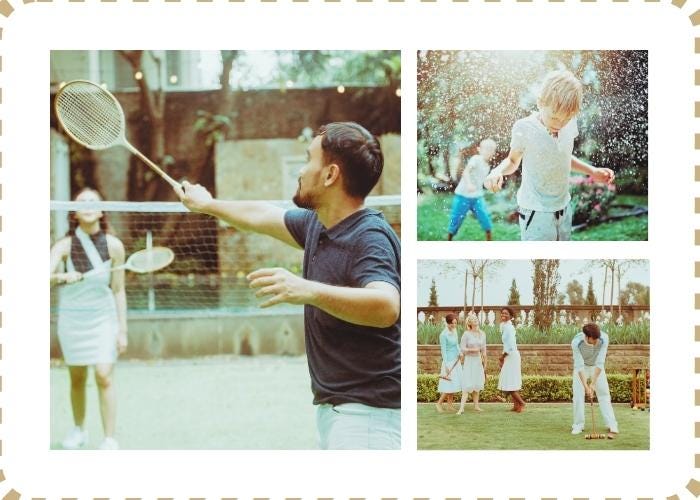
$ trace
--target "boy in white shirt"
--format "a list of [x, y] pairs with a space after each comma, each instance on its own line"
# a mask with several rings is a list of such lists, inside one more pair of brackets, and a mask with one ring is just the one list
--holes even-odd
[[483, 186], [495, 193], [502, 188], [504, 176], [514, 173], [523, 160], [522, 181], [517, 194], [518, 210], [522, 240], [554, 241], [552, 240], [570, 240], [573, 209], [570, 205], [569, 177], [572, 170], [591, 176], [595, 182], [612, 183], [615, 177], [612, 170], [605, 168], [597, 168], [587, 164], [572, 155], [574, 143], [578, 133], [575, 117], [580, 109], [582, 97], [582, 84], [570, 71], [561, 70], [551, 72], [546, 76], [537, 102], [538, 111], [516, 122], [513, 127], [509, 155], [487, 177]]
[[483, 184], [490, 170], [489, 162], [496, 153], [496, 144], [494, 140], [488, 138], [481, 141], [477, 154], [470, 158], [458, 184], [455, 189], [451, 216], [448, 231], [448, 242], [455, 236], [468, 212], [472, 211], [484, 231], [486, 240], [492, 240], [491, 234], [492, 224], [489, 213], [484, 200]]

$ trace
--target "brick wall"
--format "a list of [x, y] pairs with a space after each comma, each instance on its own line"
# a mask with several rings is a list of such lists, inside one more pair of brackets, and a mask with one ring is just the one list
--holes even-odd
[[[518, 345], [521, 356], [523, 374], [558, 375], [570, 375], [573, 368], [571, 349], [569, 345], [558, 345], [532, 344], [532, 345]], [[608, 350], [606, 369], [607, 373], [628, 373], [632, 367], [649, 367], [649, 345], [611, 345]], [[440, 347], [436, 345], [418, 345], [418, 373], [437, 373], [441, 362], [440, 353]], [[498, 358], [501, 352], [501, 344], [487, 345], [488, 359], [487, 373], [498, 373]]]

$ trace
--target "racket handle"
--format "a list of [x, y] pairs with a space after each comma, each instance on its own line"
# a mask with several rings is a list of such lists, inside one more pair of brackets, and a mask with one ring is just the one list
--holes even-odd
[[171, 177], [157, 165], [144, 155], [137, 149], [127, 142], [125, 140], [125, 146], [134, 154], [138, 157], [167, 182], [168, 182], [173, 189], [182, 189], [181, 184], [176, 181]]
[[97, 275], [103, 274], [105, 273], [109, 273], [126, 268], [125, 264], [122, 265], [114, 267], [112, 267], [109, 269], [104, 269], [96, 270], [94, 269], [83, 273], [83, 279], [87, 277], [91, 277]]

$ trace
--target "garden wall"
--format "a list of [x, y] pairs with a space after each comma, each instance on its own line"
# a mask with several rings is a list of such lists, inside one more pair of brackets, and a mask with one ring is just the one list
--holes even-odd
[[[531, 344], [518, 346], [522, 361], [522, 373], [530, 375], [571, 375], [573, 368], [571, 348], [569, 345], [559, 345]], [[606, 365], [606, 373], [629, 373], [631, 368], [638, 367], [649, 367], [649, 345], [613, 345], [609, 346]], [[440, 349], [439, 345], [418, 345], [418, 373], [437, 373], [441, 364]], [[496, 344], [487, 346], [488, 358], [487, 373], [498, 373], [498, 358], [502, 351], [502, 345]]]

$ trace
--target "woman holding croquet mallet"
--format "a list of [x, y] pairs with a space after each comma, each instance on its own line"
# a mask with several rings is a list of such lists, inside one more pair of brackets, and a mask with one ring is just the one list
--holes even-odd
[[469, 394], [471, 393], [475, 411], [480, 412], [482, 411], [479, 405], [479, 391], [483, 390], [485, 383], [485, 371], [487, 351], [486, 350], [486, 336], [479, 326], [478, 316], [472, 311], [467, 315], [466, 322], [466, 329], [463, 334], [460, 344], [461, 354], [464, 358], [464, 362], [462, 370], [462, 384], [461, 382], [462, 395], [460, 407], [457, 413], [458, 415], [463, 413], [465, 404]]
[[462, 371], [461, 358], [457, 333], [457, 326], [458, 320], [457, 315], [450, 313], [445, 317], [446, 327], [441, 333], [439, 337], [442, 361], [437, 391], [441, 393], [436, 405], [438, 412], [443, 412], [444, 408], [443, 404], [446, 398], [450, 408], [453, 408], [454, 393], [459, 392], [461, 388]]
[[522, 386], [521, 365], [521, 360], [516, 341], [516, 333], [512, 321], [514, 314], [511, 308], [506, 307], [501, 310], [500, 315], [501, 322], [500, 325], [503, 347], [503, 352], [499, 358], [499, 363], [501, 368], [498, 386], [499, 390], [509, 393], [512, 398], [514, 407], [510, 410], [521, 414], [525, 407], [525, 403], [519, 392]]

